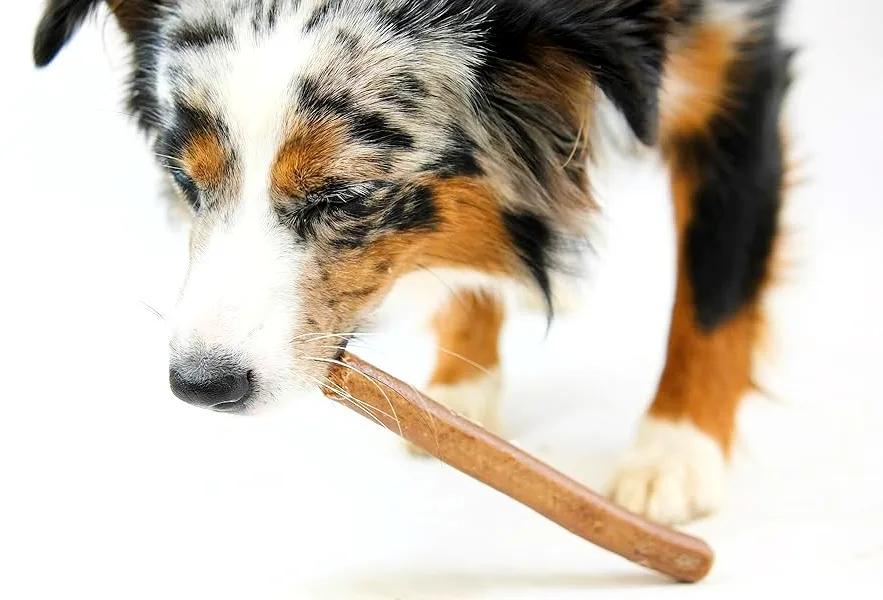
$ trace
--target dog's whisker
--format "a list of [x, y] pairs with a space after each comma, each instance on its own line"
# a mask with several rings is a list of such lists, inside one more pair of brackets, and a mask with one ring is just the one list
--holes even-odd
[[374, 413], [378, 413], [390, 419], [393, 418], [383, 411], [360, 400], [345, 390], [333, 383], [327, 380], [323, 382], [313, 377], [308, 380], [303, 377], [299, 378], [307, 384], [311, 383], [322, 389], [326, 389], [331, 391], [337, 395], [342, 401], [350, 403], [383, 428], [395, 433], [377, 417]]
[[350, 403], [379, 425], [388, 430], [390, 429], [373, 413], [378, 412], [388, 418], [392, 418], [382, 411], [363, 402], [353, 396], [346, 391], [329, 381], [323, 382], [312, 376], [307, 376], [297, 373], [293, 373], [294, 377], [307, 386], [314, 385], [321, 389], [327, 389], [333, 392], [339, 397], [341, 401]]
[[396, 413], [395, 408], [392, 402], [377, 380], [358, 369], [341, 361], [332, 359], [326, 359], [314, 357], [303, 357], [309, 360], [317, 362], [337, 365], [348, 369], [361, 375], [373, 384], [384, 397], [391, 409], [392, 415], [384, 414], [395, 421], [399, 429], [399, 434], [402, 435], [401, 425], [400, 421]]
[[319, 345], [315, 347], [318, 348], [323, 349], [336, 350], [341, 352], [345, 352], [349, 347], [350, 346], [332, 345]]
[[401, 423], [396, 413], [395, 408], [392, 402], [377, 380], [360, 370], [342, 361], [331, 359], [312, 357], [302, 357], [307, 360], [340, 366], [348, 369], [360, 375], [372, 383], [384, 397], [388, 404], [392, 412], [392, 416], [398, 427], [400, 436], [403, 435], [401, 427]]
[[154, 157], [170, 161], [179, 164], [181, 163], [181, 158], [169, 155], [154, 152]]
[[165, 315], [155, 308], [147, 303], [143, 301], [139, 300], [139, 304], [149, 312], [165, 323], [167, 323], [167, 319]]
[[[440, 450], [440, 441], [438, 435], [438, 429], [431, 412], [425, 403], [420, 407], [422, 411], [428, 418], [428, 422], [424, 421], [430, 428], [433, 434], [437, 450]], [[409, 383], [403, 382], [406, 385], [414, 392], [414, 396], [417, 398], [424, 399], [423, 395], [416, 387]]]
[[[384, 396], [392, 409], [395, 411], [389, 398], [380, 386], [384, 382], [380, 382], [357, 369], [343, 362], [330, 359], [317, 359], [310, 357], [303, 356], [302, 358], [309, 360], [318, 360], [318, 362], [336, 364], [350, 369], [366, 378], [373, 383]], [[431, 412], [425, 404], [421, 408], [427, 418], [424, 422], [431, 430], [435, 439], [436, 446], [440, 448], [440, 442], [438, 436], [438, 429]], [[416, 387], [409, 383], [403, 382], [414, 392], [416, 397], [423, 398], [423, 396]], [[396, 420], [399, 426], [401, 436], [401, 427], [396, 415]]]
[[[304, 377], [309, 377], [311, 382], [315, 385], [319, 385], [326, 388], [332, 389], [336, 392], [364, 409], [379, 413], [389, 419], [395, 420], [395, 417], [378, 408], [368, 404], [356, 398], [350, 393], [327, 379], [325, 381], [327, 385], [320, 385], [321, 383], [315, 376], [296, 374], [297, 377], [302, 381], [309, 383]], [[297, 360], [309, 360], [322, 362], [315, 358], [303, 355], [299, 355]]]
[[480, 371], [487, 376], [492, 376], [490, 370], [471, 360], [464, 356], [447, 349], [439, 345], [434, 345], [435, 349], [443, 353], [466, 363]]
[[298, 335], [292, 338], [292, 341], [301, 341], [310, 338], [308, 341], [320, 341], [329, 338], [336, 338], [347, 339], [351, 336], [362, 335], [357, 332], [345, 333], [324, 333], [320, 332], [318, 333], [307, 333]]
[[[462, 361], [478, 370], [489, 377], [491, 373], [489, 369], [466, 357], [445, 347], [438, 344], [431, 344], [432, 348], [447, 355]], [[369, 333], [331, 334], [323, 334], [319, 337], [309, 341], [314, 342], [333, 337], [339, 337], [348, 339], [350, 345], [360, 345], [367, 349], [376, 350], [376, 348], [356, 339], [351, 339], [346, 336], [357, 335], [360, 337], [381, 336], [386, 334], [374, 332], [376, 333]], [[322, 346], [320, 347], [344, 350], [347, 348], [338, 346]]]
[[430, 268], [426, 266], [419, 262], [416, 266], [429, 274], [433, 277], [446, 288], [449, 292], [452, 298], [457, 298], [460, 303], [463, 304], [462, 300], [448, 282], [444, 280], [444, 278]]
[[362, 411], [367, 413], [380, 425], [389, 430], [389, 427], [378, 419], [375, 412], [389, 419], [393, 419], [389, 414], [357, 398], [339, 386], [327, 380], [325, 382], [314, 380], [314, 383], [324, 389], [330, 390], [343, 400], [348, 402]]

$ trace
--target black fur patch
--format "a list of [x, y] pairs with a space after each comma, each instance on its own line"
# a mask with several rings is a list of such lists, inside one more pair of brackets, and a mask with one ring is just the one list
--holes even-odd
[[783, 47], [771, 36], [742, 50], [744, 59], [733, 67], [729, 76], [732, 107], [712, 121], [703, 136], [680, 140], [677, 151], [682, 159], [699, 172], [699, 186], [695, 194], [693, 218], [686, 232], [686, 245], [688, 273], [693, 285], [698, 322], [703, 329], [711, 330], [725, 322], [747, 303], [755, 300], [768, 270], [773, 247], [778, 231], [784, 168], [782, 142], [779, 129], [782, 102], [788, 87], [791, 52]]
[[427, 186], [422, 185], [400, 186], [396, 185], [392, 187], [387, 195], [388, 207], [381, 220], [381, 227], [397, 231], [409, 231], [430, 228], [436, 223], [437, 213], [432, 190]]
[[137, 119], [137, 124], [144, 132], [158, 129], [164, 121], [156, 94], [156, 71], [159, 53], [166, 43], [161, 38], [160, 21], [173, 0], [154, 0], [147, 3], [139, 4], [136, 14], [128, 16], [128, 37], [133, 47], [133, 56], [132, 69], [127, 82], [127, 96], [126, 101], [129, 109]]
[[157, 59], [155, 51], [144, 35], [144, 43], [136, 44], [134, 51], [135, 61], [134, 67], [129, 79], [128, 87], [127, 104], [129, 108], [136, 117], [140, 128], [146, 131], [151, 130], [159, 126], [162, 121], [158, 99], [155, 92], [156, 86], [156, 78], [155, 71]]
[[423, 101], [428, 94], [426, 87], [422, 81], [415, 75], [406, 71], [391, 74], [385, 88], [380, 93], [380, 97], [405, 113], [419, 113], [423, 106]]
[[280, 221], [295, 232], [300, 239], [314, 239], [327, 240], [335, 249], [356, 249], [364, 246], [371, 237], [390, 233], [432, 229], [437, 221], [437, 212], [431, 188], [420, 184], [400, 184], [378, 181], [357, 183], [330, 179], [326, 184], [301, 199], [292, 199], [290, 204], [278, 209]]
[[82, 24], [101, 3], [100, 0], [51, 0], [46, 8], [35, 35], [33, 50], [34, 63], [39, 67], [43, 67], [49, 64]]
[[[542, 153], [534, 136], [547, 125], [536, 118], [538, 114], [546, 114], [550, 121], [554, 119], [554, 115], [550, 115], [547, 110], [536, 110], [540, 107], [532, 107], [511, 98], [506, 95], [501, 95], [494, 98], [494, 104], [503, 129], [515, 155], [525, 164], [537, 180], [542, 183], [546, 182], [548, 167], [547, 156]], [[523, 123], [530, 123], [536, 127], [526, 128]], [[574, 140], [576, 136], [574, 131]]]
[[[137, 15], [127, 15], [128, 37], [133, 46], [133, 68], [129, 78], [127, 104], [137, 120], [138, 126], [144, 130], [154, 129], [162, 122], [155, 90], [156, 85], [155, 78], [157, 55], [161, 47], [158, 24], [162, 13], [173, 0], [153, 0], [139, 4]], [[101, 0], [50, 0], [36, 34], [34, 44], [34, 60], [38, 67], [48, 65], [96, 7], [102, 4]]]
[[368, 112], [354, 108], [351, 114], [347, 115], [347, 119], [351, 135], [358, 140], [371, 145], [396, 150], [407, 150], [413, 148], [414, 140], [412, 136], [400, 128], [390, 123], [386, 117], [376, 112]]
[[270, 5], [267, 12], [267, 26], [270, 30], [274, 29], [278, 18], [280, 7], [280, 0], [271, 0]]
[[183, 151], [190, 140], [195, 136], [201, 133], [211, 133], [222, 135], [226, 128], [215, 116], [191, 106], [182, 101], [177, 101], [175, 105], [172, 126], [166, 130], [161, 138], [163, 154], [169, 156], [178, 157]]
[[549, 254], [552, 241], [551, 227], [540, 216], [527, 212], [505, 212], [503, 216], [503, 221], [512, 243], [519, 256], [545, 297], [550, 316], [553, 304], [551, 282], [549, 271]]
[[360, 40], [358, 36], [344, 29], [338, 29], [335, 34], [335, 39], [336, 43], [346, 49], [352, 55], [356, 55], [360, 49]]
[[390, 123], [386, 117], [379, 113], [365, 110], [358, 106], [350, 93], [345, 90], [337, 90], [332, 94], [323, 93], [318, 82], [310, 78], [305, 78], [300, 82], [298, 99], [301, 108], [311, 113], [314, 118], [325, 116], [337, 116], [347, 123], [351, 136], [357, 141], [391, 150], [410, 150], [414, 144], [413, 137], [400, 128]]
[[[655, 143], [658, 123], [658, 93], [660, 86], [670, 19], [666, 14], [663, 0], [611, 0], [600, 2], [514, 0], [510, 2], [491, 3], [488, 45], [491, 52], [484, 73], [486, 79], [493, 80], [496, 73], [505, 72], [518, 64], [534, 65], [536, 54], [552, 48], [565, 52], [583, 66], [609, 98], [618, 106], [638, 138], [648, 144]], [[475, 4], [468, 0], [444, 4]]]
[[658, 116], [658, 95], [665, 53], [665, 44], [671, 18], [665, 8], [666, 0], [607, 0], [600, 2], [565, 0], [509, 0], [505, 2], [494, 0], [411, 0], [392, 10], [380, 12], [381, 21], [393, 31], [418, 39], [433, 35], [442, 25], [461, 28], [464, 33], [477, 34], [486, 51], [486, 64], [479, 74], [484, 83], [492, 82], [501, 74], [520, 64], [535, 64], [536, 54], [554, 48], [569, 54], [586, 69], [604, 91], [622, 111], [638, 137], [647, 144], [655, 141]]
[[679, 25], [688, 26], [694, 23], [697, 18], [701, 15], [703, 4], [703, 0], [680, 0], [678, 10], [675, 15], [675, 20]]
[[[402, 5], [391, 10], [381, 10], [377, 12], [382, 25], [399, 35], [404, 35], [412, 37], [417, 37], [421, 35], [422, 29], [414, 26], [414, 21], [415, 5], [419, 3], [403, 3]], [[428, 11], [424, 14], [431, 15]]]
[[461, 176], [472, 177], [483, 175], [483, 171], [477, 161], [476, 155], [478, 151], [477, 145], [461, 127], [454, 125], [449, 128], [445, 150], [441, 151], [437, 159], [426, 167], [426, 170], [434, 173], [442, 178], [449, 178]]
[[227, 26], [214, 21], [202, 23], [176, 31], [171, 35], [170, 42], [172, 47], [177, 50], [190, 49], [194, 50], [221, 43], [232, 44], [234, 40], [233, 32]]
[[315, 79], [305, 76], [300, 82], [298, 90], [298, 100], [300, 108], [311, 113], [314, 118], [329, 114], [345, 118], [349, 114], [356, 110], [355, 103], [348, 91], [339, 90], [332, 94], [327, 94], [321, 91], [319, 83]]
[[328, 0], [316, 9], [305, 24], [304, 29], [305, 32], [309, 32], [324, 23], [331, 13], [337, 10], [342, 0]]

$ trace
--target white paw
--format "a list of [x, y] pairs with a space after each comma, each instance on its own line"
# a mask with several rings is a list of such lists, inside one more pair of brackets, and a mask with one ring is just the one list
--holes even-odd
[[622, 461], [611, 482], [609, 495], [613, 501], [630, 511], [666, 525], [682, 524], [714, 513], [723, 505], [725, 493], [726, 461], [718, 442], [688, 422], [679, 423], [647, 417], [641, 426], [635, 445]]
[[[499, 433], [499, 416], [498, 411], [502, 387], [501, 377], [499, 369], [493, 369], [477, 378], [452, 385], [430, 385], [423, 391], [429, 398], [478, 425], [494, 433]], [[413, 455], [426, 455], [423, 451], [407, 442], [406, 447]]]

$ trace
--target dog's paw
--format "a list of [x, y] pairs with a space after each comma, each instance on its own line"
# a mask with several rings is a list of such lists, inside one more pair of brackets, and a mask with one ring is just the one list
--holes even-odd
[[[459, 415], [494, 433], [499, 433], [500, 429], [498, 410], [502, 388], [500, 370], [494, 369], [483, 374], [479, 377], [451, 385], [430, 385], [424, 390], [424, 394], [436, 402], [448, 408]], [[427, 456], [426, 452], [410, 443], [406, 442], [405, 446], [409, 453], [416, 456]]]
[[719, 444], [712, 438], [689, 423], [677, 423], [648, 417], [642, 425], [634, 446], [624, 458], [610, 483], [609, 492], [610, 499], [630, 511], [665, 525], [683, 524], [716, 512], [723, 506], [726, 484], [726, 460]]

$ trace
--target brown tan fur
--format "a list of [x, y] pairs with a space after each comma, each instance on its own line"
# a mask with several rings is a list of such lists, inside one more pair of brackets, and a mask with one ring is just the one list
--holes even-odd
[[455, 294], [448, 303], [434, 318], [433, 325], [439, 347], [434, 371], [429, 385], [455, 385], [481, 376], [490, 370], [498, 368], [500, 363], [499, 336], [504, 321], [504, 309], [500, 300], [493, 295], [470, 291]]
[[513, 260], [512, 250], [501, 221], [499, 209], [489, 183], [482, 179], [459, 177], [448, 180], [438, 181], [433, 187], [440, 220], [438, 229], [421, 241], [419, 253], [408, 268], [433, 267], [463, 267], [474, 268], [491, 275], [513, 274], [518, 265]]
[[376, 153], [348, 141], [346, 134], [346, 123], [341, 120], [328, 118], [319, 123], [313, 123], [292, 127], [284, 144], [277, 156], [271, 171], [271, 185], [279, 203], [300, 201], [305, 194], [317, 188], [329, 179], [334, 177], [367, 179], [379, 177], [383, 174], [376, 159]]
[[201, 133], [191, 139], [183, 152], [181, 161], [189, 176], [200, 186], [204, 188], [215, 187], [221, 184], [227, 170], [228, 163], [225, 151], [217, 135], [210, 133]]
[[285, 202], [299, 199], [307, 192], [321, 185], [329, 174], [329, 163], [337, 157], [344, 144], [343, 123], [329, 124], [318, 127], [317, 135], [310, 135], [306, 128], [294, 129], [281, 149], [272, 168], [270, 177], [271, 187], [281, 201]]
[[[664, 89], [661, 108], [660, 138], [663, 144], [676, 137], [702, 131], [710, 118], [723, 109], [727, 95], [727, 70], [737, 56], [738, 36], [731, 25], [711, 25], [697, 29], [688, 37], [684, 39], [666, 64], [665, 75], [668, 86]], [[684, 86], [684, 91], [677, 92], [674, 88]]]

